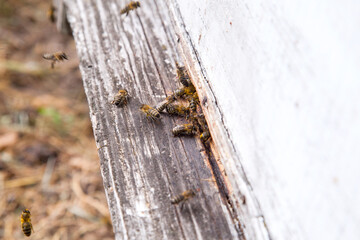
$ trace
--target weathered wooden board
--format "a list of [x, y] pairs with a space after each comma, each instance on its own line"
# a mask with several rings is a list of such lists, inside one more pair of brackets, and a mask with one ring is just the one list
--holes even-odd
[[[90, 108], [90, 115], [101, 162], [101, 169], [110, 210], [116, 239], [244, 239], [243, 223], [239, 222], [229, 196], [229, 186], [225, 185], [220, 166], [213, 156], [207, 157], [198, 138], [173, 138], [171, 130], [176, 124], [183, 123], [183, 119], [164, 116], [160, 122], [149, 121], [139, 111], [140, 104], [154, 105], [162, 100], [180, 86], [175, 79], [174, 61], [183, 62], [177, 51], [177, 40], [167, 7], [167, 3], [162, 1], [141, 1], [141, 7], [126, 17], [119, 14], [121, 8], [125, 7], [126, 1], [64, 0], [68, 20], [71, 26], [76, 43], [84, 85]], [[178, 194], [189, 188], [201, 188], [197, 197], [188, 201], [183, 210], [170, 204], [170, 197]], [[120, 87], [127, 89], [131, 97], [128, 105], [122, 109], [109, 104]], [[215, 178], [216, 182], [206, 180]]]

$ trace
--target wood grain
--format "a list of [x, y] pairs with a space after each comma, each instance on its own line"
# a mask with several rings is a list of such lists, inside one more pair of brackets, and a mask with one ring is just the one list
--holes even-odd
[[[198, 138], [173, 138], [171, 130], [176, 124], [185, 123], [184, 119], [163, 115], [161, 121], [153, 122], [146, 119], [139, 110], [142, 103], [154, 105], [169, 95], [180, 86], [175, 79], [174, 61], [183, 62], [177, 51], [177, 37], [172, 27], [169, 13], [164, 2], [142, 1], [141, 8], [131, 12], [127, 17], [118, 14], [125, 5], [124, 1], [69, 0], [64, 2], [67, 10], [67, 18], [71, 26], [76, 43], [84, 85], [90, 108], [90, 115], [99, 152], [102, 174], [116, 239], [240, 239], [245, 237], [238, 221], [233, 216], [229, 202], [225, 199], [223, 189], [220, 193], [216, 185], [223, 181], [219, 166], [213, 176], [217, 163], [215, 157], [205, 151]], [[169, 198], [191, 188], [200, 188], [199, 194], [185, 204], [183, 210], [176, 206], [171, 205]], [[120, 88], [127, 89], [131, 98], [128, 105], [123, 108], [117, 108], [109, 103]], [[215, 178], [217, 184], [206, 180]]]

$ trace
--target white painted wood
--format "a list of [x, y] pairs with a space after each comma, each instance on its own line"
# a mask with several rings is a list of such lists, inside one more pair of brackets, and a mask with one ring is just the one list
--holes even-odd
[[[208, 102], [203, 108], [209, 121], [215, 145], [220, 149], [220, 156], [234, 192], [233, 200], [239, 203], [241, 194], [250, 199], [247, 211], [237, 207], [236, 212], [248, 211], [251, 216], [243, 221], [251, 221], [260, 227], [252, 233], [247, 231], [248, 238], [299, 239], [360, 239], [360, 193], [359, 189], [360, 177], [360, 93], [360, 35], [359, 31], [360, 15], [360, 1], [328, 1], [316, 2], [308, 0], [296, 1], [243, 1], [169, 0], [167, 4], [175, 17], [181, 41], [182, 54], [187, 58], [193, 77], [198, 79], [197, 88], [206, 90], [202, 97], [207, 96]], [[262, 213], [267, 224], [262, 224]], [[265, 232], [268, 227], [270, 236]], [[199, 60], [199, 64], [191, 63]], [[228, 139], [223, 138], [229, 133]]]

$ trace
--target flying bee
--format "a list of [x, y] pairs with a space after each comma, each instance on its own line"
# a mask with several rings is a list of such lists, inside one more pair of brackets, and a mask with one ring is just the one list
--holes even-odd
[[49, 20], [53, 23], [55, 22], [56, 18], [55, 19], [55, 14], [56, 8], [52, 5], [51, 5], [48, 10], [47, 12], [47, 16]]
[[181, 66], [179, 66], [178, 62], [175, 62], [177, 70], [177, 76], [179, 80], [183, 86], [188, 87], [189, 85], [189, 77], [185, 72], [185, 67]]
[[135, 10], [136, 8], [140, 7], [140, 2], [138, 1], [133, 1], [129, 3], [126, 7], [122, 9], [120, 13], [122, 14], [126, 13], [126, 17], [128, 15], [131, 10]]
[[180, 104], [167, 104], [166, 109], [169, 114], [174, 115], [184, 116], [188, 115], [189, 111], [189, 107], [184, 106]]
[[68, 59], [67, 55], [63, 52], [55, 52], [57, 53], [49, 54], [50, 53], [43, 54], [43, 58], [47, 60], [51, 60], [52, 61], [51, 64], [51, 68], [54, 68], [54, 64], [57, 62], [63, 61], [64, 60], [68, 60]]
[[169, 96], [164, 100], [155, 106], [155, 108], [158, 112], [162, 112], [167, 106], [168, 104], [172, 103], [175, 99], [173, 95]]
[[160, 113], [155, 109], [149, 106], [150, 105], [143, 104], [142, 106], [141, 104], [140, 110], [144, 113], [145, 113], [147, 118], [149, 118], [153, 120], [156, 120], [161, 118]]
[[183, 125], [178, 125], [173, 128], [172, 132], [174, 136], [186, 135], [190, 136], [195, 134], [194, 129], [194, 128], [193, 124], [181, 124]]
[[189, 189], [191, 190], [187, 190], [180, 194], [170, 199], [171, 203], [175, 205], [176, 204], [182, 203], [181, 209], [183, 208], [183, 204], [189, 199], [195, 196], [197, 191], [198, 192], [201, 190], [199, 189]]
[[22, 230], [24, 234], [25, 235], [29, 237], [31, 235], [31, 231], [33, 231], [34, 233], [33, 227], [31, 221], [31, 215], [29, 210], [28, 209], [24, 209], [21, 216], [21, 222]]
[[117, 95], [115, 95], [114, 100], [110, 103], [117, 105], [115, 106], [121, 107], [126, 105], [128, 100], [128, 94], [127, 90], [123, 89], [122, 89], [118, 91]]

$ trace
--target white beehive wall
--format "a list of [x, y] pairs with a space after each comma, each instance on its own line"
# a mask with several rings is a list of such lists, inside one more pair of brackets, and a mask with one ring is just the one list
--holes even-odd
[[316, 2], [307, 0], [297, 1], [229, 1], [183, 0], [177, 2], [187, 30], [197, 51], [207, 75], [207, 79], [217, 99], [218, 106], [224, 117], [224, 122], [261, 208], [271, 235], [275, 239], [360, 239], [360, 193], [359, 189], [360, 177], [360, 43], [359, 25], [360, 21], [360, 1], [328, 1]]

